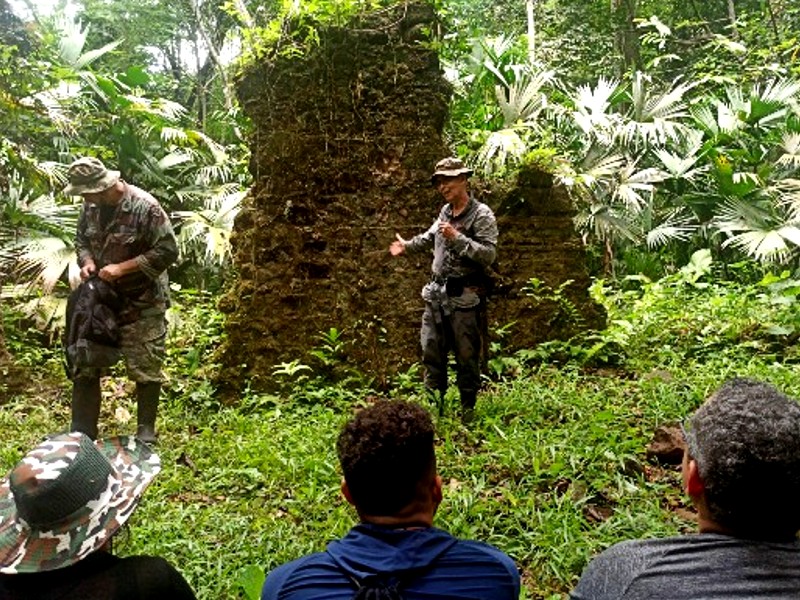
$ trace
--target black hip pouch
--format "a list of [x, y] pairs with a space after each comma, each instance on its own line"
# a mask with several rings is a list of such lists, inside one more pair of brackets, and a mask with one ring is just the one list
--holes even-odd
[[465, 286], [465, 278], [461, 277], [455, 278], [447, 278], [445, 286], [447, 296], [452, 297], [462, 296]]

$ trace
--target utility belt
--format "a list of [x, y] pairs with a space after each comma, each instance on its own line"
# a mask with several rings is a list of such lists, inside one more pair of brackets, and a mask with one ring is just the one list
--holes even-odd
[[471, 273], [460, 277], [432, 277], [432, 282], [436, 283], [444, 287], [448, 297], [457, 297], [461, 296], [466, 288], [476, 288], [479, 295], [484, 295], [486, 284], [486, 276], [482, 273]]

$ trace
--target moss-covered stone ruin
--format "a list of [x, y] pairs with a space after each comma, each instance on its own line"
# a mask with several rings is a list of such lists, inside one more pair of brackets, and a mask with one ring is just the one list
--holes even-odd
[[[418, 327], [422, 309], [420, 290], [430, 273], [429, 257], [391, 257], [386, 249], [397, 231], [406, 238], [429, 227], [442, 202], [428, 180], [434, 163], [451, 153], [442, 136], [452, 89], [443, 77], [436, 52], [425, 42], [437, 19], [428, 4], [408, 4], [358, 18], [348, 27], [319, 30], [319, 44], [301, 57], [276, 56], [252, 66], [240, 82], [239, 93], [245, 112], [253, 122], [251, 171], [255, 184], [236, 222], [233, 240], [237, 278], [220, 305], [227, 316], [220, 379], [225, 388], [234, 389], [248, 380], [255, 389], [272, 387], [273, 366], [294, 360], [314, 365], [308, 351], [320, 345], [320, 334], [334, 328], [342, 333], [347, 362], [382, 385], [419, 359]], [[565, 279], [574, 281], [562, 292], [583, 316], [581, 326], [597, 325], [602, 319], [586, 295], [588, 283], [581, 244], [572, 227], [570, 206], [565, 193], [535, 174], [521, 174], [517, 188], [495, 199], [491, 193], [486, 199], [497, 211], [500, 233], [498, 270], [502, 276], [501, 293], [492, 300], [489, 319], [493, 327], [514, 322], [505, 341], [510, 349], [569, 334], [577, 323], [557, 317], [551, 299], [533, 299], [520, 290], [534, 276], [554, 291]]]

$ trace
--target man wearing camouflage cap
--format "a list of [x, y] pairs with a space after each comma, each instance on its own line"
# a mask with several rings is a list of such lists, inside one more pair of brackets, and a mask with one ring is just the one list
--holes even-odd
[[[85, 156], [72, 163], [68, 170], [69, 185], [64, 189], [65, 194], [82, 196], [85, 200], [78, 222], [76, 240], [77, 257], [82, 281], [95, 276], [112, 285], [122, 299], [123, 305], [117, 316], [120, 332], [120, 350], [125, 361], [128, 375], [136, 384], [138, 428], [137, 437], [146, 442], [155, 442], [155, 421], [161, 385], [161, 367], [165, 353], [166, 324], [165, 313], [169, 303], [167, 269], [178, 257], [177, 242], [168, 217], [162, 207], [149, 193], [122, 180], [118, 171], [107, 169], [99, 159]], [[76, 367], [73, 372], [72, 419], [71, 429], [83, 432], [93, 438], [97, 436], [101, 396], [100, 391], [100, 377], [105, 371], [90, 364]]]
[[441, 402], [447, 390], [447, 364], [449, 350], [454, 352], [457, 370], [457, 382], [464, 416], [467, 421], [471, 417], [480, 384], [481, 328], [480, 323], [485, 302], [486, 270], [495, 260], [498, 231], [494, 214], [488, 206], [472, 198], [469, 193], [467, 180], [473, 171], [457, 158], [450, 157], [437, 162], [431, 181], [446, 202], [433, 225], [426, 231], [406, 241], [398, 233], [388, 249], [393, 257], [406, 253], [419, 253], [433, 250], [432, 278], [423, 288], [422, 295], [425, 302], [421, 331], [421, 339], [426, 389]]

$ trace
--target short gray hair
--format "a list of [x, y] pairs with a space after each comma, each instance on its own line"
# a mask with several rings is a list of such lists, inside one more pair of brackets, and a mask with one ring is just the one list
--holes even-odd
[[706, 501], [712, 519], [738, 536], [773, 540], [793, 538], [800, 529], [800, 405], [769, 384], [748, 379], [736, 378], [726, 382], [702, 405], [691, 419], [687, 437], [688, 452], [697, 462], [700, 476], [704, 484]]

